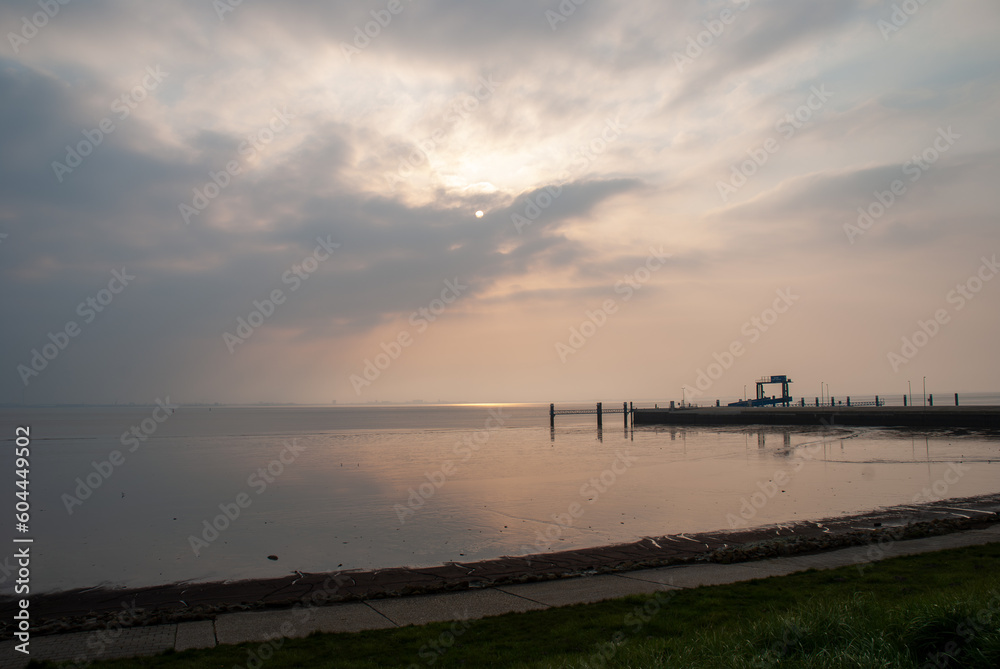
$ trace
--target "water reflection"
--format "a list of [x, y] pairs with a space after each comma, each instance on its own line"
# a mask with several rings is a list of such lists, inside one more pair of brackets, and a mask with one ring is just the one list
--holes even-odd
[[[41, 590], [112, 583], [135, 585], [174, 581], [279, 576], [292, 572], [430, 565], [498, 557], [544, 541], [557, 550], [631, 541], [644, 536], [723, 529], [756, 493], [774, 492], [745, 522], [755, 525], [829, 516], [904, 503], [945, 475], [951, 462], [971, 467], [947, 492], [954, 497], [997, 492], [1000, 481], [1000, 439], [989, 435], [918, 434], [868, 429], [655, 426], [595, 431], [594, 416], [562, 416], [554, 429], [547, 425], [546, 407], [503, 408], [504, 427], [484, 431], [490, 407], [431, 407], [423, 424], [420, 410], [218, 409], [212, 412], [182, 408], [70, 515], [61, 498], [116, 448], [122, 431], [149, 411], [105, 410], [100, 416], [66, 411], [29, 416], [40, 432], [32, 480], [38, 560], [32, 583]], [[243, 491], [253, 500], [198, 557], [193, 554], [188, 540]], [[259, 495], [247, 478], [279, 456], [288, 439], [296, 439], [307, 448]], [[586, 511], [559, 525], [574, 504]], [[385, 410], [387, 428], [372, 428]]]

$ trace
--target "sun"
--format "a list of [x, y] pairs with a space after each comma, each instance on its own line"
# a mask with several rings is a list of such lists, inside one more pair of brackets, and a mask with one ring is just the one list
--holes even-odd
[[481, 218], [484, 216], [484, 212], [482, 210], [478, 210], [474, 213], [477, 218]]

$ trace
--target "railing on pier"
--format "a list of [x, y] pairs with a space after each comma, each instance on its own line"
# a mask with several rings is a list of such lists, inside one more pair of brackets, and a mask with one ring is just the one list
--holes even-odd
[[603, 414], [623, 414], [625, 427], [628, 427], [629, 416], [631, 412], [628, 402], [623, 402], [622, 409], [614, 408], [604, 409], [601, 402], [598, 402], [595, 409], [555, 409], [555, 404], [550, 404], [550, 427], [554, 428], [556, 415], [597, 415], [597, 428], [603, 428]]
[[[815, 398], [815, 406], [836, 406], [859, 407], [867, 406], [880, 407], [886, 406], [886, 401], [875, 395], [874, 401], [852, 401], [851, 396], [846, 396], [846, 406], [843, 400], [837, 400], [831, 397], [822, 401], [818, 398]], [[804, 397], [801, 401], [801, 406], [806, 406]], [[905, 397], [904, 404], [905, 406]]]

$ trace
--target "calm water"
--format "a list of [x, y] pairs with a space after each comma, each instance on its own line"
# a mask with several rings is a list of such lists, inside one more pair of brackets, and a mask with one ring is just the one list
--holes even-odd
[[[630, 541], [643, 537], [817, 518], [924, 500], [1000, 492], [1000, 437], [985, 435], [913, 434], [869, 429], [817, 430], [652, 428], [624, 431], [620, 416], [606, 416], [603, 434], [596, 432], [594, 416], [558, 417], [554, 434], [548, 428], [547, 405], [487, 406], [182, 408], [154, 419], [152, 407], [0, 410], [9, 514], [7, 536], [14, 533], [14, 425], [32, 426], [31, 488], [32, 592], [109, 584], [135, 586], [187, 580], [221, 580], [284, 575], [291, 572], [429, 565]], [[11, 593], [10, 558], [0, 569], [0, 592]], [[142, 440], [125, 435], [134, 425]]]

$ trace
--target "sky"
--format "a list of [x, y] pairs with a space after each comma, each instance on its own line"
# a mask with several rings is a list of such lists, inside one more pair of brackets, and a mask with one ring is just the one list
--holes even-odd
[[907, 392], [907, 382], [940, 393], [998, 390], [1000, 145], [1000, 5], [991, 0], [890, 2], [882, 0], [638, 0], [618, 4], [596, 0], [381, 0], [354, 2], [198, 0], [122, 1], [21, 0], [0, 5], [0, 403], [223, 402], [345, 403], [383, 401], [525, 402], [736, 399], [761, 376], [787, 374], [795, 396], [883, 394]]

